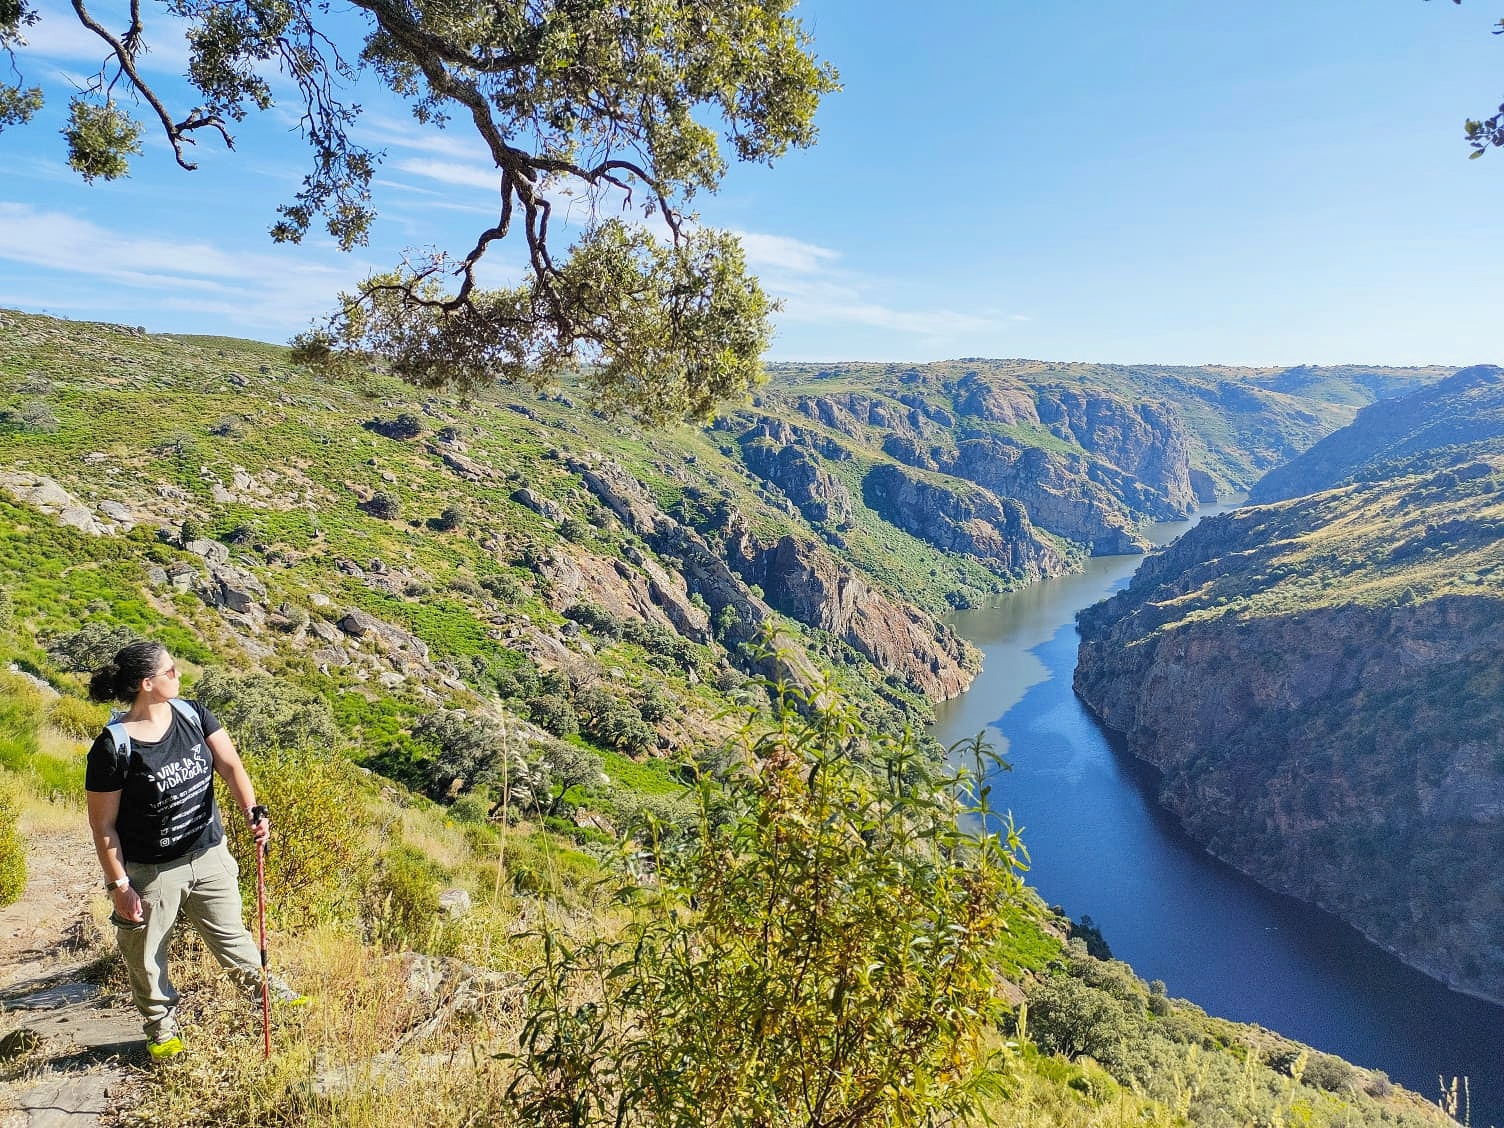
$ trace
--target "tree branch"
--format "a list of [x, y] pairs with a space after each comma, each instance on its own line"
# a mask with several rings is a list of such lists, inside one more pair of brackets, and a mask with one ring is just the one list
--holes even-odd
[[81, 23], [109, 46], [123, 73], [136, 91], [155, 111], [173, 148], [176, 161], [184, 170], [193, 171], [198, 166], [184, 157], [183, 144], [195, 144], [195, 139], [187, 134], [196, 129], [209, 127], [217, 129], [229, 147], [233, 149], [233, 141], [218, 117], [195, 110], [181, 122], [175, 123], [154, 91], [140, 76], [135, 67], [134, 59], [142, 44], [142, 27], [138, 0], [132, 2], [132, 23], [123, 39], [118, 39], [99, 23], [85, 7], [83, 0], [72, 0], [72, 5]]

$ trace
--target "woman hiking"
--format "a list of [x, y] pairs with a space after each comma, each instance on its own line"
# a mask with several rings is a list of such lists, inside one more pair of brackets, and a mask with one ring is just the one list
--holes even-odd
[[[235, 983], [257, 999], [263, 982], [259, 950], [243, 923], [237, 864], [228, 849], [214, 794], [213, 773], [220, 774], [260, 850], [271, 836], [267, 810], [257, 805], [252, 784], [226, 730], [204, 706], [178, 698], [180, 676], [172, 657], [160, 642], [138, 641], [126, 646], [91, 678], [90, 695], [93, 700], [129, 703], [129, 709], [101, 733], [88, 752], [85, 783], [90, 827], [113, 907], [111, 918], [153, 1059], [169, 1058], [184, 1050], [176, 1019], [177, 994], [167, 973], [169, 935], [181, 909]], [[271, 978], [272, 998], [287, 1006], [307, 1002], [277, 977]]]

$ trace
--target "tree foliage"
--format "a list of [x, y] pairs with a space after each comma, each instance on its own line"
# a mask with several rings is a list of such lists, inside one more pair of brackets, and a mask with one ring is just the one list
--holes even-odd
[[523, 1122], [541, 1125], [914, 1125], [946, 1122], [975, 1110], [981, 1096], [1005, 1082], [993, 1037], [1003, 1009], [993, 962], [1009, 901], [1021, 892], [1022, 847], [1010, 824], [998, 827], [977, 774], [967, 770], [933, 779], [914, 740], [870, 733], [844, 705], [821, 711], [806, 700], [761, 734], [746, 733], [728, 757], [735, 764], [723, 778], [701, 780], [698, 829], [650, 851], [654, 882], [629, 882], [621, 894], [637, 911], [622, 935], [578, 947], [545, 933], [544, 962], [535, 976], [510, 1099]]
[[300, 748], [338, 749], [344, 741], [327, 699], [266, 674], [210, 668], [188, 694], [216, 715], [241, 751], [252, 754]]
[[26, 864], [25, 847], [17, 829], [19, 806], [16, 784], [10, 775], [0, 774], [0, 908], [9, 905], [20, 899], [26, 884]]
[[[167, 21], [134, 2], [124, 31], [110, 30], [79, 0], [73, 14], [98, 40], [104, 62], [91, 82], [72, 96], [67, 140], [70, 162], [87, 179], [121, 177], [140, 148], [142, 127], [126, 103], [145, 104], [184, 169], [197, 138], [206, 131], [231, 144], [230, 126], [275, 104], [267, 69], [278, 67], [297, 91], [300, 130], [311, 151], [309, 172], [270, 230], [275, 241], [299, 242], [317, 222], [346, 250], [364, 244], [374, 215], [370, 185], [381, 156], [355, 140], [360, 107], [350, 100], [355, 79], [368, 75], [408, 105], [417, 122], [436, 129], [463, 121], [475, 153], [497, 169], [497, 214], [466, 252], [415, 255], [342, 297], [328, 323], [294, 342], [302, 359], [331, 365], [381, 354], [396, 372], [419, 385], [471, 388], [499, 379], [543, 383], [582, 364], [600, 402], [654, 421], [708, 414], [719, 400], [738, 394], [758, 379], [772, 305], [750, 274], [735, 236], [699, 225], [688, 207], [698, 191], [716, 191], [728, 166], [724, 146], [740, 161], [767, 162], [814, 141], [813, 114], [822, 95], [836, 88], [834, 71], [814, 58], [791, 0], [508, 0], [487, 6], [443, 0], [353, 0], [360, 33], [313, 0], [170, 0], [164, 6], [186, 31], [195, 107], [179, 117], [136, 65]], [[477, 286], [477, 267], [492, 245], [511, 238], [528, 264], [522, 284], [490, 292]], [[0, 0], [0, 46], [13, 60], [40, 13], [34, 0]], [[0, 129], [30, 120], [44, 93], [15, 75], [0, 87]], [[561, 248], [554, 211], [562, 205], [585, 227], [574, 245]]]
[[[1467, 119], [1464, 125], [1464, 131], [1467, 142], [1473, 149], [1471, 158], [1478, 158], [1491, 147], [1504, 148], [1504, 104], [1501, 104], [1492, 116], [1482, 120]], [[1504, 20], [1502, 18], [1494, 31], [1494, 35], [1504, 35]], [[1461, 4], [1463, 0], [1453, 0], [1453, 4]]]

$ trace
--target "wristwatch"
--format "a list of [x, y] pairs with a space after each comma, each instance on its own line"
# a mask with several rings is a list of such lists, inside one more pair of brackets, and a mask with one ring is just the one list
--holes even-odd
[[129, 885], [131, 879], [126, 875], [112, 881], [106, 881], [104, 886], [107, 892], [112, 892], [121, 889]]

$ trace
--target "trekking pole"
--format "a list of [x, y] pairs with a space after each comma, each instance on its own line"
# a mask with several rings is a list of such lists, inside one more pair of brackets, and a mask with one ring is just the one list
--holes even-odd
[[[258, 842], [256, 846], [258, 914], [260, 943], [260, 958], [262, 978], [262, 1002], [264, 1059], [269, 1059], [271, 1051], [268, 947], [265, 910], [265, 868], [266, 846], [265, 842]], [[265, 809], [259, 806], [253, 809], [253, 814], [258, 814], [257, 823], [265, 816]]]

